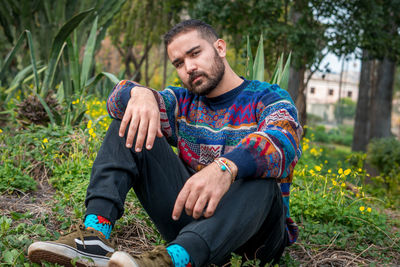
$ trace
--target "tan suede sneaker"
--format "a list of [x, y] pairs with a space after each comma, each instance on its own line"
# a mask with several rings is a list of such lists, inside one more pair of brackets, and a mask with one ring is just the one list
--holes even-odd
[[76, 225], [76, 231], [61, 237], [55, 241], [49, 241], [35, 242], [28, 247], [28, 256], [31, 261], [37, 263], [44, 261], [52, 263], [56, 263], [65, 266], [77, 266], [79, 267], [94, 266], [106, 267], [111, 256], [114, 251], [113, 245], [106, 239], [102, 233], [93, 229], [85, 229], [84, 225]]
[[127, 253], [123, 252], [115, 252], [111, 257], [108, 266], [111, 267], [168, 267], [173, 266], [172, 260], [165, 247], [163, 246], [157, 246], [154, 250], [142, 254], [138, 256], [131, 256]]

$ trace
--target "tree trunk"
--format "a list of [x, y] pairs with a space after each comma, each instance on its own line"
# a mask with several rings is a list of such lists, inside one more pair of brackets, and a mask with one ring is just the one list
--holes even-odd
[[395, 72], [396, 62], [392, 60], [386, 56], [380, 63], [378, 69], [378, 78], [377, 82], [376, 93], [372, 100], [371, 107], [371, 120], [370, 139], [375, 138], [381, 138], [388, 137], [392, 136], [391, 129], [391, 124], [392, 102], [393, 96], [394, 78]]
[[302, 126], [306, 125], [307, 121], [307, 112], [306, 107], [307, 109], [306, 102], [306, 88], [304, 80], [305, 74], [305, 67], [302, 67], [301, 69], [297, 71], [298, 73], [298, 81], [297, 86], [298, 90], [297, 97], [295, 103], [298, 110], [299, 119], [300, 123]]
[[125, 61], [124, 59], [125, 67], [125, 76], [129, 78], [127, 79], [131, 78], [132, 74], [131, 67], [130, 69], [130, 64], [132, 61], [133, 54], [132, 52], [132, 48], [128, 47], [126, 52], [125, 55]]
[[368, 58], [368, 51], [364, 50], [363, 55], [360, 77], [359, 84], [359, 92], [357, 101], [356, 114], [354, 128], [352, 148], [353, 151], [361, 151], [366, 152], [369, 139], [369, 127], [370, 123], [369, 118], [370, 103], [371, 89], [372, 84], [371, 84], [373, 61]]
[[164, 49], [163, 65], [163, 75], [162, 88], [160, 89], [164, 89], [166, 87], [167, 73], [167, 68], [168, 58], [167, 51], [164, 47], [163, 51]]
[[[296, 70], [295, 68], [291, 66], [290, 68], [289, 77], [288, 87], [288, 91], [292, 98], [294, 102], [296, 102], [298, 97], [300, 80], [300, 71]], [[303, 81], [304, 79], [304, 72], [303, 74]]]
[[149, 86], [150, 81], [149, 72], [149, 56], [146, 56], [145, 61], [145, 86]]

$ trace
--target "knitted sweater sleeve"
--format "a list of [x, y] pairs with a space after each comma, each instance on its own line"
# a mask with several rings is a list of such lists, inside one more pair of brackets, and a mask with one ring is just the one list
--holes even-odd
[[233, 161], [238, 167], [238, 172], [237, 179], [248, 177], [259, 177], [286, 178], [292, 171], [301, 155], [300, 141], [302, 132], [302, 128], [298, 121], [297, 115], [297, 111], [287, 92], [279, 88], [280, 94], [287, 95], [287, 97], [276, 99], [271, 103], [271, 95], [267, 94], [259, 100], [256, 106], [257, 126], [257, 130], [243, 138], [232, 151], [222, 156]]
[[[176, 141], [176, 136], [172, 129], [176, 127], [171, 127], [171, 125], [175, 126], [175, 121], [177, 109], [176, 108], [176, 98], [171, 90], [165, 90], [166, 92], [161, 93], [153, 89], [146, 87], [148, 89], [152, 91], [157, 102], [160, 110], [160, 115], [161, 129], [164, 135], [173, 146]], [[131, 91], [135, 87], [141, 85], [132, 81], [122, 80], [114, 87], [108, 98], [107, 103], [107, 110], [111, 118], [122, 120], [123, 116], [129, 100]]]

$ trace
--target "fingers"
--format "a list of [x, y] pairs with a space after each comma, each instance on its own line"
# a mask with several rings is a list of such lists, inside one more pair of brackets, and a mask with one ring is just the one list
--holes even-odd
[[189, 191], [185, 185], [179, 193], [175, 203], [172, 215], [173, 220], [178, 220], [180, 217], [187, 198], [189, 194]]
[[198, 191], [191, 190], [188, 197], [187, 198], [185, 205], [185, 211], [188, 216], [192, 216], [194, 207], [199, 197], [199, 193], [200, 194]]
[[142, 149], [144, 142], [144, 141], [146, 138], [146, 133], [147, 135], [149, 121], [145, 118], [142, 118], [139, 123], [139, 128], [137, 132], [136, 142], [135, 146], [135, 150], [136, 152], [140, 152]]
[[122, 137], [124, 136], [126, 129], [127, 125], [130, 123], [132, 114], [129, 112], [125, 112], [125, 113], [121, 122], [119, 130], [119, 136]]
[[153, 146], [155, 137], [159, 134], [158, 133], [159, 128], [158, 127], [160, 123], [159, 124], [159, 119], [154, 120], [154, 119], [149, 122], [147, 136], [146, 147], [149, 151]]
[[205, 212], [204, 213], [204, 217], [207, 218], [211, 217], [213, 215], [220, 200], [220, 198], [214, 197], [209, 200], [207, 208]]
[[193, 209], [193, 215], [192, 215], [194, 219], [199, 219], [203, 214], [205, 208], [208, 201], [209, 197], [205, 195], [201, 195], [203, 196], [199, 197]]
[[[131, 148], [133, 143], [134, 137], [135, 137], [138, 126], [139, 121], [138, 120], [136, 117], [132, 117], [131, 121], [130, 122], [127, 136], [126, 141], [126, 146], [129, 148]], [[121, 125], [122, 127], [122, 122]]]
[[163, 137], [161, 130], [160, 117], [160, 112], [156, 101], [153, 94], [149, 89], [137, 87], [136, 90], [131, 90], [131, 97], [128, 103], [120, 126], [119, 133], [120, 138], [124, 136], [128, 127], [126, 139], [126, 146], [130, 149], [133, 145], [133, 141], [136, 135], [135, 152], [141, 152], [144, 143], [147, 136], [146, 146], [149, 150], [153, 147], [155, 136]]
[[163, 137], [163, 134], [161, 130], [161, 125], [160, 120], [158, 120], [157, 133], [157, 137]]

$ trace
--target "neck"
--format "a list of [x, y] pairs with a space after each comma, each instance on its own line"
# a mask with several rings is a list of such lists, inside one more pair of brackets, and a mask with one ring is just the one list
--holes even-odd
[[223, 94], [228, 92], [239, 86], [243, 81], [243, 79], [238, 76], [231, 68], [229, 64], [225, 64], [225, 72], [222, 79], [216, 88], [210, 93], [205, 97], [211, 98], [216, 97]]

